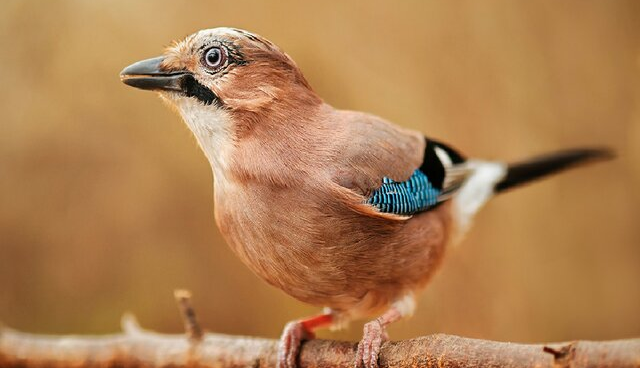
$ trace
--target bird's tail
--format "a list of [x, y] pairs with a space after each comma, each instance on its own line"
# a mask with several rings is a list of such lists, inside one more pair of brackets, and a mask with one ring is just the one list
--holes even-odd
[[572, 167], [589, 162], [613, 157], [612, 152], [606, 149], [584, 148], [566, 150], [535, 157], [521, 162], [509, 164], [474, 160], [469, 160], [464, 164], [469, 172], [468, 176], [455, 195], [454, 202], [455, 216], [459, 225], [458, 238], [459, 240], [469, 227], [472, 219], [481, 207], [494, 195], [515, 187]]
[[560, 151], [535, 157], [527, 160], [507, 165], [506, 173], [502, 179], [494, 185], [494, 193], [500, 193], [510, 189], [567, 169], [581, 165], [590, 162], [612, 158], [614, 156], [611, 150], [601, 148], [579, 148]]

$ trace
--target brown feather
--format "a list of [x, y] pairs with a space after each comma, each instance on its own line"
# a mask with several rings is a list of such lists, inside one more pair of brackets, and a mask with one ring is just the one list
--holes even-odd
[[[442, 259], [452, 223], [450, 204], [446, 203], [431, 211], [411, 216], [402, 216], [384, 213], [365, 203], [366, 196], [381, 185], [383, 176], [398, 181], [406, 180], [421, 165], [426, 143], [420, 133], [398, 127], [378, 117], [358, 112], [337, 110], [326, 104], [315, 93], [291, 58], [270, 42], [244, 31], [218, 30], [198, 33], [175, 45], [165, 53], [165, 69], [189, 69], [201, 83], [211, 89], [224, 103], [223, 119], [214, 123], [225, 127], [197, 125], [189, 117], [195, 107], [175, 96], [176, 102], [209, 158], [216, 174], [215, 197], [215, 219], [223, 235], [233, 250], [248, 267], [266, 281], [302, 301], [344, 312], [353, 317], [361, 317], [379, 312], [404, 295], [424, 286]], [[246, 63], [225, 71], [224, 75], [214, 78], [197, 71], [198, 49], [212, 38], [233, 45]], [[223, 146], [213, 148], [208, 140], [214, 138]], [[225, 139], [210, 136], [224, 133]]]

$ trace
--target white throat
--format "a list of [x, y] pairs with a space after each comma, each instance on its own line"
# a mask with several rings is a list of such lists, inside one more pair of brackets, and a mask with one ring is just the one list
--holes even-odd
[[200, 146], [210, 163], [214, 174], [214, 180], [218, 182], [225, 177], [225, 173], [228, 167], [230, 153], [234, 146], [234, 140], [231, 117], [222, 109], [209, 105], [206, 106], [201, 103], [190, 98], [180, 98], [176, 103], [179, 111], [185, 122], [194, 134]]

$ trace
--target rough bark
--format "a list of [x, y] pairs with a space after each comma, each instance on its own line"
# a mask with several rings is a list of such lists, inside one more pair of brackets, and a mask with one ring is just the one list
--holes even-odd
[[[51, 367], [109, 367], [113, 368], [156, 367], [218, 367], [276, 367], [278, 340], [204, 333], [198, 324], [190, 300], [190, 294], [185, 291], [176, 291], [175, 296], [185, 323], [186, 335], [168, 335], [142, 330], [132, 316], [126, 315], [122, 320], [123, 333], [103, 336], [48, 336], [23, 333], [6, 328], [0, 329], [0, 367]], [[532, 367], [569, 367], [573, 368], [590, 367], [610, 367], [614, 368], [640, 367], [640, 339], [634, 339], [600, 342], [582, 341], [548, 344], [519, 344], [473, 339], [449, 335], [437, 334], [409, 340], [384, 343], [379, 359], [380, 367], [465, 367], [504, 367], [509, 368]], [[352, 367], [356, 347], [356, 343], [322, 340], [312, 340], [304, 343], [299, 358], [299, 367]]]
[[[115, 368], [152, 367], [275, 367], [277, 352], [277, 340], [206, 333], [197, 341], [187, 335], [166, 335], [142, 330], [131, 316], [123, 320], [124, 333], [104, 336], [48, 336], [27, 334], [4, 328], [0, 333], [0, 367], [111, 367]], [[383, 346], [379, 361], [381, 367], [615, 367], [640, 367], [640, 339], [622, 340], [602, 342], [580, 341], [543, 345], [496, 342], [438, 334], [403, 341], [389, 342]], [[299, 367], [352, 367], [355, 350], [355, 343], [321, 340], [313, 340], [304, 344], [299, 361]]]

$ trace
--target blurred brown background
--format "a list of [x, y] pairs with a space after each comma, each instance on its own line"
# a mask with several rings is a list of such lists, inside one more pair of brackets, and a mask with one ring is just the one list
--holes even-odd
[[[390, 328], [394, 339], [439, 332], [502, 340], [531, 341], [620, 338], [640, 335], [640, 2], [628, 1], [441, 2], [437, 1], [324, 1], [313, 4], [294, 1], [46, 1], [2, 0], [0, 12], [0, 320], [13, 327], [34, 332], [59, 333], [103, 333], [117, 331], [120, 314], [130, 309], [146, 327], [169, 332], [180, 332], [180, 321], [171, 291], [179, 286], [193, 290], [197, 310], [206, 328], [219, 332], [276, 337], [286, 321], [316, 312], [315, 308], [298, 303], [254, 277], [230, 252], [214, 226], [211, 171], [186, 126], [152, 94], [129, 88], [119, 82], [118, 72], [131, 62], [160, 54], [164, 46], [199, 29], [227, 25], [251, 30], [273, 40], [293, 56], [319, 94], [336, 107], [369, 111], [454, 144], [473, 157], [514, 160], [548, 150], [579, 145], [613, 146], [620, 156], [615, 161], [575, 171], [497, 198], [482, 212], [463, 244], [450, 251], [444, 267], [421, 297], [415, 318]], [[322, 337], [359, 339], [362, 323], [354, 323], [348, 331]]]

